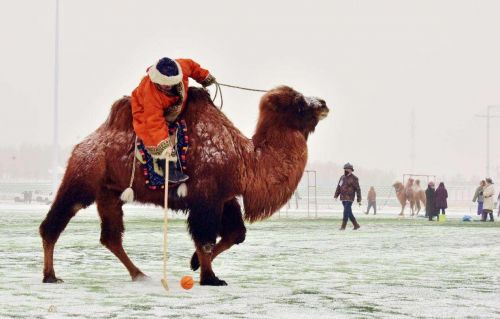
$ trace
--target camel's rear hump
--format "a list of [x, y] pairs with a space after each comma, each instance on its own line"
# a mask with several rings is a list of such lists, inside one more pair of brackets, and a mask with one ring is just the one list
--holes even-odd
[[119, 130], [132, 130], [132, 121], [131, 100], [130, 96], [125, 96], [118, 100], [112, 105], [110, 113], [104, 125], [108, 128]]

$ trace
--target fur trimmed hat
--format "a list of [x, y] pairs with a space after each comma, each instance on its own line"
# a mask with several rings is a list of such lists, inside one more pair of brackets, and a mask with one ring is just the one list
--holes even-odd
[[354, 171], [353, 165], [349, 163], [347, 163], [344, 165], [344, 169], [350, 169]]
[[148, 74], [151, 81], [156, 84], [173, 86], [178, 84], [182, 81], [183, 77], [182, 70], [180, 66], [176, 61], [166, 57], [164, 57], [158, 61], [155, 65], [151, 66], [148, 70]]

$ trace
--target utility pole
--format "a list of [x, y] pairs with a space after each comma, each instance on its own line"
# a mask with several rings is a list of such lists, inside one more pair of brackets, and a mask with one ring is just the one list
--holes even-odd
[[59, 0], [55, 0], [55, 20], [54, 55], [54, 88], [53, 97], [54, 101], [53, 118], [53, 156], [52, 179], [52, 193], [54, 197], [56, 194], [58, 182], [59, 158], [59, 150], [58, 107], [59, 79]]
[[500, 107], [500, 105], [488, 105], [486, 109], [486, 115], [476, 115], [476, 117], [485, 118], [486, 118], [486, 177], [490, 177], [490, 120], [493, 118], [500, 118], [500, 116], [496, 115], [491, 115], [491, 110], [494, 108]]

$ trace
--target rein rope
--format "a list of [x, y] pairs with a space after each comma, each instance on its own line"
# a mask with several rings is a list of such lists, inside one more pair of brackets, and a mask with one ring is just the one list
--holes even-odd
[[245, 87], [238, 86], [227, 84], [216, 82], [215, 83], [215, 92], [214, 97], [212, 100], [214, 103], [218, 95], [220, 95], [220, 99], [221, 105], [220, 103], [219, 109], [222, 109], [223, 103], [223, 99], [221, 86], [243, 90], [255, 92], [268, 92], [268, 90], [257, 89]]
[[268, 92], [268, 90], [258, 89], [251, 88], [238, 86], [226, 84], [217, 82], [218, 85], [232, 88], [236, 88], [237, 89], [250, 91], [257, 92]]

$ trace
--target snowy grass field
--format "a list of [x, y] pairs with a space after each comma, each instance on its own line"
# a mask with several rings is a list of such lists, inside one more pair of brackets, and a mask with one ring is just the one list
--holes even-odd
[[340, 213], [333, 213], [330, 219], [273, 219], [248, 226], [246, 242], [222, 254], [213, 264], [217, 275], [228, 282], [228, 287], [202, 287], [197, 285], [187, 292], [177, 284], [182, 275], [191, 275], [198, 281], [198, 274], [189, 270], [189, 260], [194, 248], [182, 219], [171, 220], [169, 224], [169, 282], [171, 290], [167, 293], [160, 284], [162, 264], [162, 210], [150, 207], [125, 207], [126, 229], [123, 246], [140, 269], [152, 278], [146, 282], [132, 283], [127, 271], [115, 257], [99, 243], [99, 222], [94, 206], [81, 212], [72, 220], [56, 246], [55, 259], [56, 274], [64, 280], [63, 284], [42, 284], [42, 249], [37, 227], [47, 211], [48, 206], [0, 205], [0, 318], [140, 318], [157, 317], [180, 318], [470, 318], [500, 318], [500, 223], [461, 222], [459, 218], [451, 218], [445, 223], [431, 223], [422, 218], [397, 219], [394, 215], [358, 216], [362, 227], [359, 231], [338, 231]]

